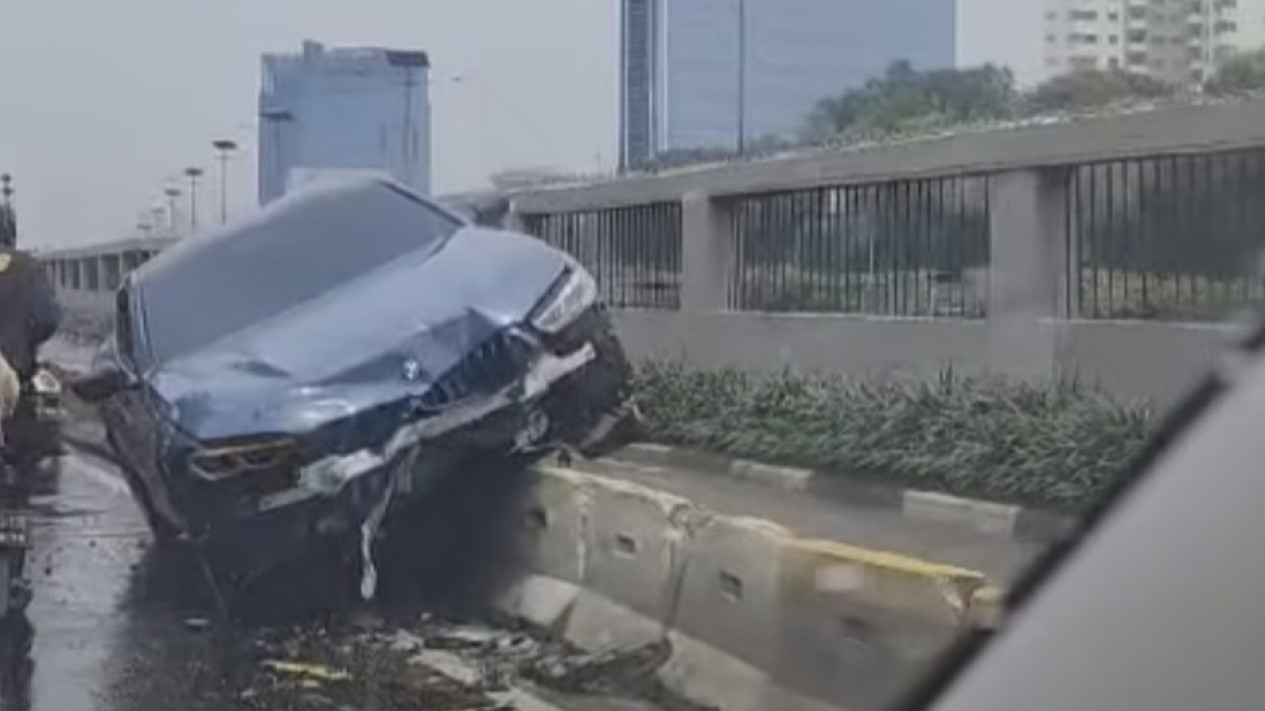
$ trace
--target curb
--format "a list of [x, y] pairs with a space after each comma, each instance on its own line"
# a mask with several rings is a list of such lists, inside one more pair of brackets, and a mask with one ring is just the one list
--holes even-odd
[[984, 533], [1005, 536], [1017, 541], [1046, 544], [1062, 537], [1074, 527], [1074, 519], [1061, 514], [1033, 508], [861, 481], [812, 469], [771, 465], [759, 462], [664, 445], [640, 443], [627, 446], [608, 457], [615, 462], [642, 466], [684, 469], [749, 481], [772, 488], [808, 494], [843, 503], [900, 510], [904, 518], [916, 521], [944, 523], [971, 527]]

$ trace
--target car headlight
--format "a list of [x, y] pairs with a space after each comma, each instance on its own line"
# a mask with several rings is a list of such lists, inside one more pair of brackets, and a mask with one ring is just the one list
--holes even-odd
[[563, 276], [559, 286], [551, 290], [549, 296], [536, 311], [530, 323], [537, 329], [548, 334], [557, 333], [570, 324], [596, 302], [598, 292], [596, 282], [586, 270], [577, 265], [568, 270]]

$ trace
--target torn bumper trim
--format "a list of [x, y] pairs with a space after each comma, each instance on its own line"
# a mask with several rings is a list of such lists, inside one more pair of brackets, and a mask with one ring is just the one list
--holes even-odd
[[587, 343], [574, 352], [561, 356], [543, 353], [522, 378], [492, 395], [459, 404], [436, 416], [408, 423], [402, 427], [380, 448], [365, 448], [347, 454], [325, 457], [300, 469], [296, 487], [261, 498], [257, 507], [263, 512], [295, 504], [312, 498], [337, 496], [350, 481], [384, 468], [409, 448], [479, 421], [506, 407], [536, 400], [544, 395], [554, 383], [583, 368], [596, 358], [596, 351], [592, 344]]

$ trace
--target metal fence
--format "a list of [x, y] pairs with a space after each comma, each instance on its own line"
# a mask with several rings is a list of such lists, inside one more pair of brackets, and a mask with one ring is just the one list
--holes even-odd
[[605, 302], [616, 308], [678, 309], [680, 304], [682, 249], [682, 228], [681, 205], [677, 201], [651, 204], [552, 214], [529, 214], [522, 216], [525, 231], [571, 254], [595, 275]]
[[746, 195], [731, 200], [733, 238], [738, 246], [728, 307], [738, 310], [784, 312], [829, 312], [905, 316], [984, 317], [988, 298], [989, 216], [987, 177], [957, 176]]
[[1265, 149], [1110, 161], [1072, 168], [1066, 200], [1067, 267], [1066, 308], [1068, 316], [1100, 319], [1216, 320], [1265, 300], [1260, 261], [1265, 241]]

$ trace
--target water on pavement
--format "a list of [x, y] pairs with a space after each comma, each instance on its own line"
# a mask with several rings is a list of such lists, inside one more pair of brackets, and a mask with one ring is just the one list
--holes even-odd
[[[397, 579], [380, 605], [360, 610], [311, 608], [311, 586], [267, 596], [270, 607], [244, 622], [220, 620], [190, 556], [157, 552], [121, 480], [109, 464], [84, 453], [63, 457], [58, 480], [28, 504], [34, 527], [30, 561], [34, 590], [27, 630], [0, 630], [0, 709], [44, 709], [62, 711], [149, 711], [219, 709], [555, 709], [607, 711], [658, 708], [640, 699], [642, 680], [619, 675], [645, 666], [647, 650], [618, 659], [585, 656], [539, 638], [477, 621], [455, 622], [430, 611], [452, 609], [442, 596], [428, 602], [414, 587]], [[437, 557], [445, 574], [480, 556], [477, 542], [457, 555]], [[477, 587], [457, 587], [457, 596], [478, 594]], [[31, 642], [29, 654], [22, 655], [23, 640]]]

